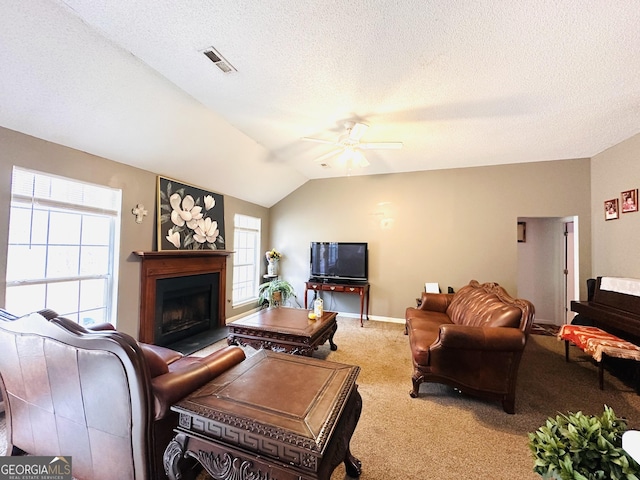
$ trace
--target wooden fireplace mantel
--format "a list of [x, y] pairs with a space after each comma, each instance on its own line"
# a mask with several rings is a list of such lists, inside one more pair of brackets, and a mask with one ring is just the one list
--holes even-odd
[[136, 251], [132, 253], [141, 258], [141, 273], [139, 342], [154, 344], [154, 334], [156, 294], [156, 282], [160, 279], [211, 273], [219, 273], [218, 324], [223, 328], [226, 324], [226, 269], [227, 257], [233, 253], [232, 251], [220, 250], [178, 250], [174, 251], [154, 251], [150, 252]]

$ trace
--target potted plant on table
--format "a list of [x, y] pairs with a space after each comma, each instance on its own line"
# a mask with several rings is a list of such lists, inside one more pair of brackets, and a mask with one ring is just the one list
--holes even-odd
[[291, 297], [295, 296], [295, 292], [293, 286], [286, 280], [275, 279], [264, 283], [259, 286], [259, 299], [260, 305], [268, 303], [270, 307], [283, 305]]
[[554, 418], [550, 417], [537, 431], [529, 434], [529, 446], [535, 458], [534, 471], [544, 478], [567, 480], [598, 480], [611, 479], [638, 480], [636, 474], [640, 474], [640, 465], [622, 449], [622, 435], [627, 429], [626, 420], [616, 417], [612, 408], [605, 405], [602, 416], [588, 416], [581, 412], [564, 414], [559, 414]]

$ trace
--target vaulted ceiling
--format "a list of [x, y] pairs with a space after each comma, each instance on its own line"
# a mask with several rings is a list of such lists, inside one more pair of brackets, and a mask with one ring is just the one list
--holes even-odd
[[[310, 179], [589, 157], [640, 132], [640, 5], [636, 0], [592, 1], [521, 0], [505, 1], [433, 0], [272, 1], [242, 0], [0, 0], [0, 126], [165, 175], [269, 207]], [[321, 162], [314, 161], [332, 151], [332, 145], [306, 141], [302, 137], [338, 140], [348, 120], [369, 124], [363, 142], [403, 142], [402, 150], [366, 150], [369, 167], [349, 171], [332, 156]], [[203, 52], [213, 47], [236, 71], [224, 74]]]

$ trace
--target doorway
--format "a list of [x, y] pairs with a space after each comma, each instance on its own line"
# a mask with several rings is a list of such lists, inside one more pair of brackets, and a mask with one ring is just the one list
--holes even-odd
[[534, 304], [536, 311], [536, 323], [559, 325], [570, 322], [573, 317], [570, 307], [570, 301], [578, 299], [579, 292], [578, 283], [578, 217], [518, 217], [517, 222], [525, 225], [526, 231], [525, 241], [518, 241], [518, 296], [529, 300]]
[[565, 242], [565, 253], [564, 258], [565, 262], [564, 277], [565, 297], [564, 295], [565, 302], [564, 306], [565, 316], [564, 323], [570, 324], [576, 314], [570, 310], [571, 300], [579, 300], [579, 287], [576, 272], [577, 265], [576, 250], [577, 248], [575, 240], [575, 224], [573, 220], [564, 222]]

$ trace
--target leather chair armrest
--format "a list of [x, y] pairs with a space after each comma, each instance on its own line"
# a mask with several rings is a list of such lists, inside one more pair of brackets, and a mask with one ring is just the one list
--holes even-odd
[[54, 318], [58, 317], [58, 313], [50, 309], [41, 309], [43, 310], [38, 310], [37, 313], [41, 315], [48, 320], [52, 320]]
[[445, 313], [453, 298], [454, 294], [436, 293], [430, 293], [422, 292], [421, 303], [419, 307], [416, 308], [419, 310], [430, 311], [434, 311], [438, 312]]
[[182, 353], [168, 348], [156, 345], [138, 342], [138, 344], [146, 355], [150, 351], [159, 357], [164, 361], [166, 365], [169, 365], [185, 356]]
[[104, 323], [96, 324], [85, 327], [90, 331], [104, 331], [115, 330], [115, 327], [110, 323], [106, 322]]
[[164, 418], [169, 411], [171, 406], [222, 373], [245, 359], [244, 351], [240, 347], [234, 346], [227, 346], [205, 357], [185, 357], [171, 364], [172, 370], [165, 374], [153, 378], [151, 382], [154, 399], [154, 416], [156, 420]]
[[433, 344], [445, 348], [468, 350], [519, 351], [524, 349], [526, 337], [522, 331], [516, 328], [506, 327], [481, 327], [461, 325], [441, 325], [438, 340]]

